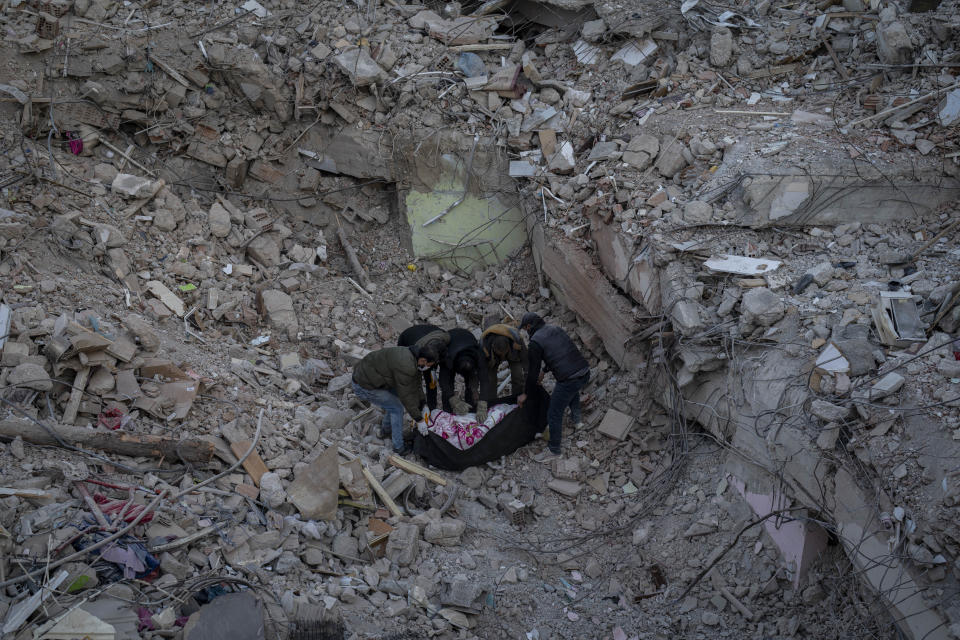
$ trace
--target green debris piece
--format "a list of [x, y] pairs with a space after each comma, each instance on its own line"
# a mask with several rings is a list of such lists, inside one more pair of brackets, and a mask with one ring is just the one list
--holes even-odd
[[190, 283], [187, 284], [179, 285], [178, 288], [180, 291], [185, 293], [188, 292], [193, 291], [197, 289], [196, 285]]
[[91, 577], [87, 575], [81, 575], [68, 586], [67, 591], [68, 593], [72, 593], [77, 592], [86, 588], [90, 581]]

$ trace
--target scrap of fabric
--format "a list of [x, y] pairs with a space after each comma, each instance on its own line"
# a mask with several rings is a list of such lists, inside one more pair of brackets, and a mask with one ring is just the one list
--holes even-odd
[[489, 408], [487, 420], [483, 423], [478, 422], [474, 413], [457, 415], [437, 409], [432, 412], [427, 427], [430, 432], [441, 437], [450, 444], [460, 450], [466, 450], [473, 446], [483, 438], [491, 428], [495, 426], [507, 415], [518, 406], [514, 404], [500, 404]]

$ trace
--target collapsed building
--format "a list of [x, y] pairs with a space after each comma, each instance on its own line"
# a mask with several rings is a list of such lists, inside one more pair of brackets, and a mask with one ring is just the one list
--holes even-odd
[[[960, 249], [957, 244], [960, 95], [956, 2], [620, 3], [565, 0], [441, 4], [246, 2], [239, 7], [9, 0], [4, 4], [0, 242], [3, 437], [0, 525], [0, 618], [9, 637], [210, 637], [217, 623], [253, 637], [671, 637], [959, 637], [957, 503], [960, 355]], [[475, 327], [488, 315], [512, 319], [532, 309], [565, 325], [592, 356], [592, 408], [569, 456], [547, 471], [518, 455], [458, 475], [438, 474], [385, 455], [349, 391], [351, 365], [416, 321]]]

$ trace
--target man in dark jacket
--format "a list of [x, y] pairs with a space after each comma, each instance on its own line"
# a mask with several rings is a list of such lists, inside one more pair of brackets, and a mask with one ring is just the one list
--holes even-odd
[[420, 347], [388, 347], [369, 353], [354, 368], [352, 379], [353, 391], [359, 399], [368, 401], [384, 409], [385, 415], [382, 423], [381, 436], [389, 429], [394, 451], [403, 456], [411, 451], [410, 446], [405, 446], [403, 438], [403, 415], [404, 409], [418, 424], [418, 430], [426, 432], [422, 408], [425, 402], [419, 374], [436, 366], [439, 356], [432, 344]]
[[546, 324], [537, 313], [529, 312], [522, 317], [520, 327], [529, 335], [529, 367], [524, 395], [517, 399], [521, 407], [528, 394], [532, 394], [539, 381], [541, 364], [554, 376], [556, 383], [550, 398], [547, 416], [549, 435], [549, 446], [547, 451], [537, 459], [543, 463], [561, 455], [562, 424], [563, 414], [568, 406], [571, 411], [571, 420], [576, 424], [581, 423], [580, 392], [589, 380], [589, 364], [567, 333], [557, 326]]
[[486, 325], [481, 338], [481, 345], [487, 372], [489, 393], [481, 393], [481, 400], [484, 404], [484, 411], [488, 402], [495, 400], [498, 394], [497, 371], [501, 363], [506, 362], [509, 366], [511, 377], [511, 394], [520, 396], [525, 390], [525, 377], [528, 358], [527, 348], [518, 330], [506, 324], [491, 322]]
[[[450, 341], [445, 355], [440, 361], [440, 388], [443, 411], [466, 414], [475, 406], [478, 420], [483, 423], [486, 419], [487, 407], [486, 398], [490, 395], [489, 382], [478, 341], [470, 331], [462, 328], [455, 328], [448, 331]], [[465, 390], [464, 401], [455, 395], [455, 381], [457, 374], [463, 378]]]
[[[450, 336], [448, 332], [434, 325], [429, 324], [413, 325], [402, 332], [398, 339], [398, 346], [409, 347], [422, 347], [430, 344], [436, 351], [440, 359], [444, 359], [450, 340]], [[432, 411], [437, 408], [437, 382], [436, 367], [431, 368], [422, 372], [424, 386], [426, 390], [427, 407]]]

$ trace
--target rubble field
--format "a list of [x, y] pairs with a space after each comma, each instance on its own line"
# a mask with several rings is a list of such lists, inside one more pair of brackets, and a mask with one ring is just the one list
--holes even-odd
[[[960, 4], [957, 0], [685, 1], [544, 0], [312, 3], [272, 0], [196, 5], [154, 0], [2, 0], [0, 55], [0, 637], [14, 639], [521, 639], [814, 638], [931, 640], [960, 638], [960, 221]], [[413, 454], [401, 459], [375, 434], [383, 413], [352, 395], [352, 367], [369, 351], [395, 344], [401, 331], [418, 322], [480, 331], [489, 318], [513, 324], [528, 310], [569, 331], [592, 366], [581, 427], [565, 422], [563, 458], [539, 464], [540, 438], [507, 457], [457, 473], [428, 468]]]

